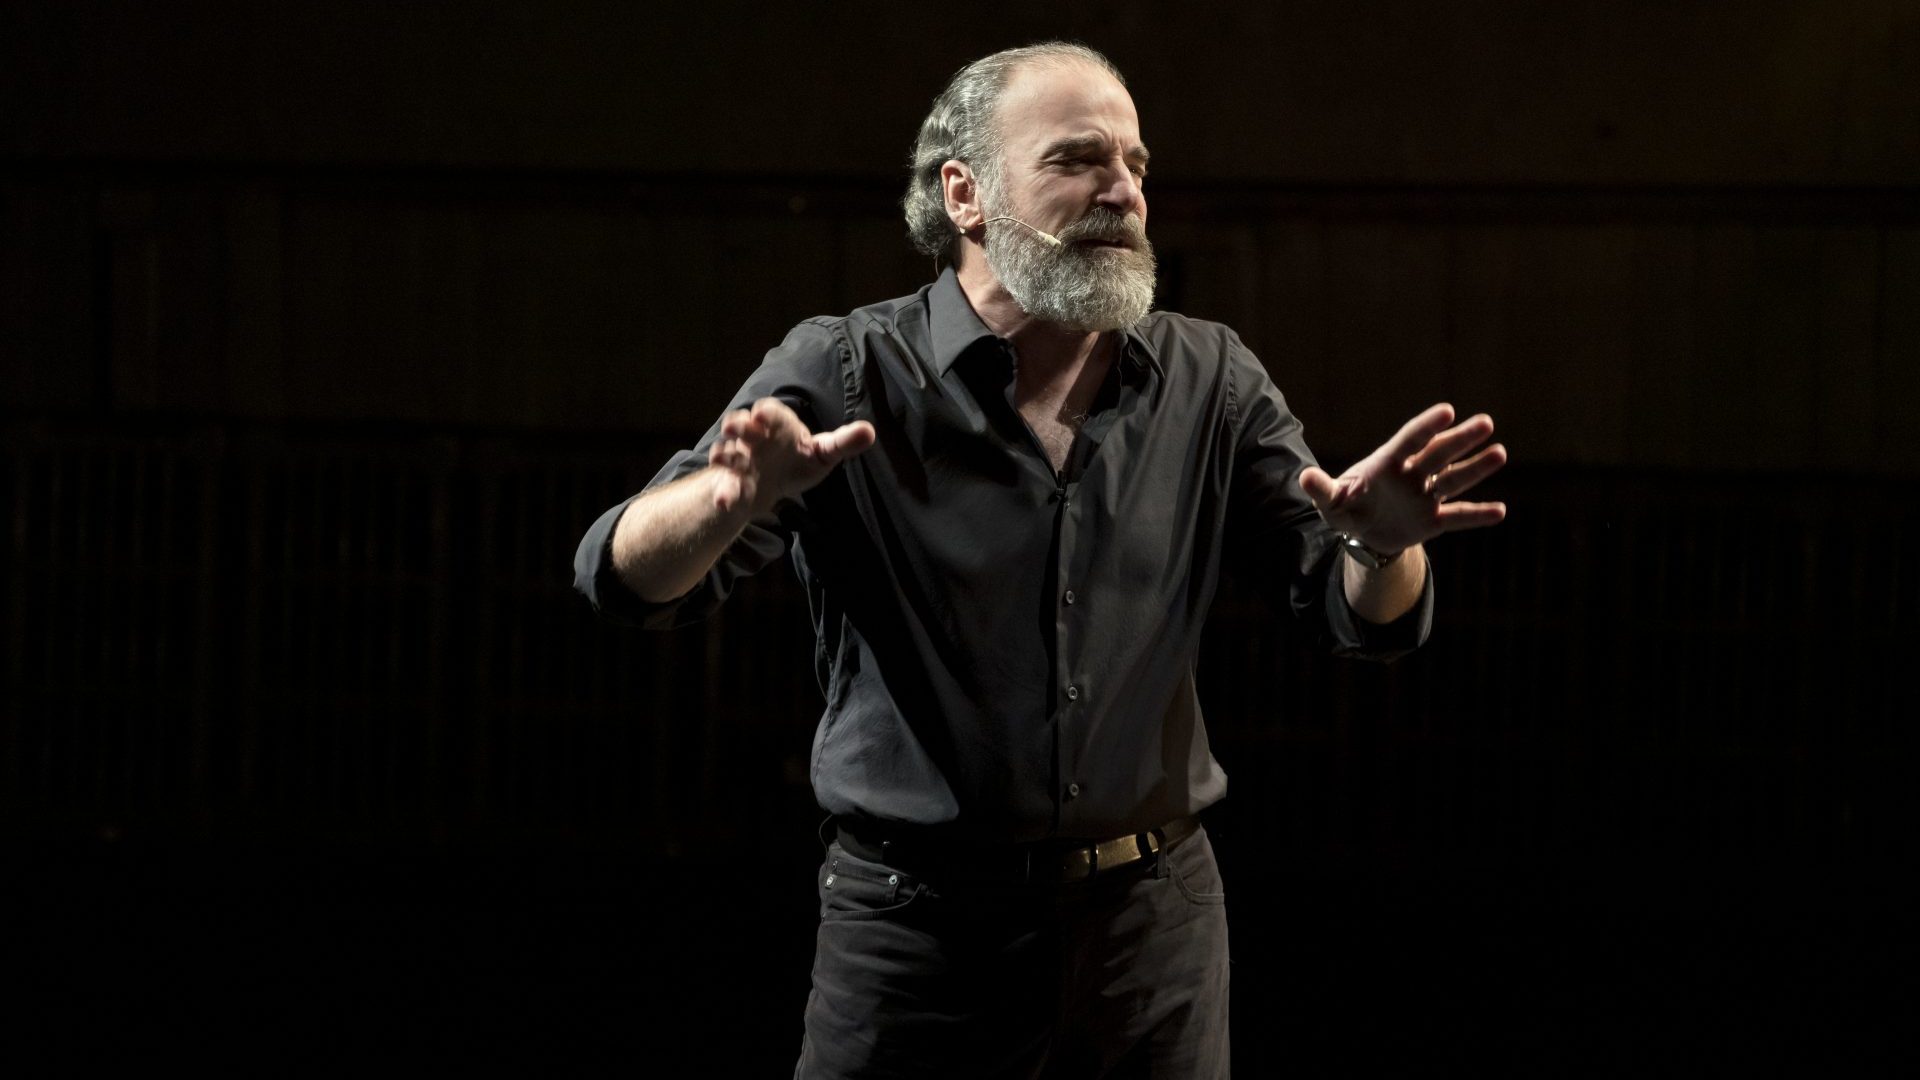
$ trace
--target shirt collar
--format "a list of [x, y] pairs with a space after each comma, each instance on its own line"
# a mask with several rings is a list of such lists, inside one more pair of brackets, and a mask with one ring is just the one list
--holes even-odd
[[[958, 360], [983, 344], [1000, 340], [979, 318], [958, 283], [956, 271], [949, 265], [934, 284], [929, 297], [929, 315], [934, 364], [939, 375], [944, 378]], [[1143, 321], [1126, 328], [1120, 356], [1125, 374], [1132, 377], [1143, 375], [1149, 370], [1159, 373], [1160, 360], [1141, 330]]]
[[929, 299], [929, 315], [933, 349], [933, 359], [937, 373], [944, 378], [958, 360], [983, 342], [994, 342], [998, 340], [979, 318], [958, 283], [956, 271], [949, 265], [933, 285]]

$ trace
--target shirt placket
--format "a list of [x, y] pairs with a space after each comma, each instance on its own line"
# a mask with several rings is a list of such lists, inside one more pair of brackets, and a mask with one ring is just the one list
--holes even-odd
[[[1090, 655], [1092, 613], [1086, 576], [1093, 560], [1089, 547], [1099, 541], [1092, 523], [1100, 520], [1088, 503], [1099, 487], [1083, 483], [1091, 473], [1100, 446], [1131, 400], [1129, 390], [1121, 389], [1116, 399], [1109, 399], [1077, 435], [1067, 469], [1056, 481], [1058, 540], [1056, 545], [1055, 646], [1059, 676], [1053, 733], [1059, 770], [1056, 798], [1062, 835], [1088, 835], [1081, 823], [1091, 816], [1087, 809], [1114, 794], [1095, 790], [1096, 779], [1087, 773], [1082, 755], [1094, 709], [1101, 706], [1105, 687], [1097, 684], [1098, 666]], [[1117, 359], [1114, 376], [1117, 381], [1123, 359]]]
[[1095, 688], [1089, 685], [1084, 658], [1086, 607], [1078, 571], [1085, 561], [1076, 557], [1084, 534], [1085, 513], [1079, 479], [1060, 479], [1054, 493], [1058, 526], [1054, 633], [1058, 678], [1054, 716], [1055, 759], [1059, 764], [1057, 799], [1061, 833], [1076, 836], [1075, 822], [1080, 816], [1081, 799], [1088, 793], [1088, 779], [1083, 777], [1079, 752]]
[[[1053, 474], [1054, 487], [1048, 501], [1054, 506], [1056, 529], [1054, 580], [1056, 584], [1053, 652], [1056, 681], [1051, 728], [1055, 763], [1059, 764], [1053, 798], [1060, 835], [1080, 835], [1076, 822], [1085, 817], [1083, 798], [1091, 793], [1090, 778], [1084, 776], [1080, 752], [1096, 689], [1088, 681], [1090, 666], [1084, 655], [1088, 636], [1084, 589], [1079, 577], [1090, 561], [1079, 556], [1083, 538], [1089, 540], [1085, 502], [1079, 496], [1088, 463], [1100, 439], [1093, 436], [1111, 426], [1113, 415], [1097, 415], [1090, 425], [1077, 434], [1065, 468]], [[1037, 437], [1018, 416], [1013, 380], [1014, 353], [1002, 342], [1007, 369], [1004, 395], [1007, 407], [1027, 436], [1028, 449], [1045, 469], [1047, 452]], [[1116, 411], [1109, 401], [1107, 411]]]

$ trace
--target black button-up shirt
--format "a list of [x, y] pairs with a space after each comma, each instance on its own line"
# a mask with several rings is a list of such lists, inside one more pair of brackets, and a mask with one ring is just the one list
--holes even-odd
[[[1296, 475], [1313, 460], [1295, 420], [1261, 365], [1227, 327], [1156, 311], [1126, 332], [1101, 398], [1058, 475], [1013, 404], [1013, 348], [982, 324], [950, 271], [914, 295], [798, 325], [739, 390], [729, 410], [771, 395], [786, 401], [815, 432], [864, 417], [876, 427], [877, 445], [765, 519], [753, 521], [697, 587], [676, 602], [646, 604], [611, 569], [611, 536], [626, 503], [608, 510], [585, 535], [576, 560], [576, 585], [605, 615], [654, 628], [681, 625], [711, 614], [738, 580], [789, 553], [809, 597], [818, 640], [817, 673], [827, 704], [814, 741], [810, 775], [826, 811], [983, 840], [1110, 837], [1151, 829], [1222, 798], [1227, 778], [1209, 750], [1192, 672], [1205, 616], [1229, 560], [1338, 653], [1386, 658], [1423, 642], [1431, 622], [1432, 579], [1415, 609], [1389, 626], [1366, 624], [1345, 603], [1335, 539], [1299, 488]], [[718, 424], [693, 449], [676, 454], [649, 487], [703, 468]]]

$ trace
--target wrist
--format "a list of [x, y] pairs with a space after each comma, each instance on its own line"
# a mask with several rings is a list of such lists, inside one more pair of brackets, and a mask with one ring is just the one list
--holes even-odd
[[1408, 549], [1404, 548], [1390, 551], [1373, 547], [1357, 537], [1344, 532], [1337, 534], [1342, 551], [1357, 564], [1369, 570], [1382, 570], [1392, 565], [1402, 557]]

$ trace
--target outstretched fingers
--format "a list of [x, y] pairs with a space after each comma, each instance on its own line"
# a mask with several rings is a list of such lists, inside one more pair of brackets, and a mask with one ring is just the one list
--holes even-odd
[[789, 430], [797, 428], [804, 432], [805, 426], [791, 407], [777, 397], [764, 397], [755, 401], [750, 408], [751, 418], [760, 426], [763, 431], [770, 434], [784, 429]]
[[1441, 403], [1430, 407], [1407, 422], [1385, 445], [1391, 461], [1406, 459], [1420, 451], [1453, 422], [1456, 413], [1450, 404]]
[[1427, 475], [1438, 471], [1471, 451], [1492, 435], [1494, 426], [1492, 418], [1482, 412], [1449, 429], [1439, 432], [1405, 459], [1403, 467], [1407, 472], [1417, 475]]
[[753, 466], [756, 457], [784, 434], [795, 443], [804, 447], [805, 429], [791, 409], [777, 399], [768, 397], [757, 400], [751, 406], [733, 410], [723, 416], [719, 426], [719, 437], [710, 449], [709, 464], [744, 472]]
[[1453, 498], [1472, 488], [1504, 466], [1507, 460], [1507, 453], [1503, 444], [1495, 443], [1471, 457], [1445, 466], [1432, 474], [1430, 493], [1444, 500]]
[[874, 444], [876, 435], [872, 424], [864, 420], [857, 420], [830, 431], [811, 436], [811, 456], [817, 463], [830, 467], [867, 450]]
[[1436, 519], [1443, 531], [1450, 532], [1493, 525], [1503, 520], [1506, 514], [1506, 505], [1502, 502], [1452, 502], [1441, 505], [1437, 510]]
[[737, 438], [723, 438], [711, 447], [709, 453], [709, 464], [736, 471], [743, 471], [752, 466], [752, 449], [745, 440]]
[[724, 438], [762, 439], [768, 434], [768, 427], [763, 417], [759, 415], [752, 409], [743, 408], [731, 411], [722, 418], [719, 434]]

